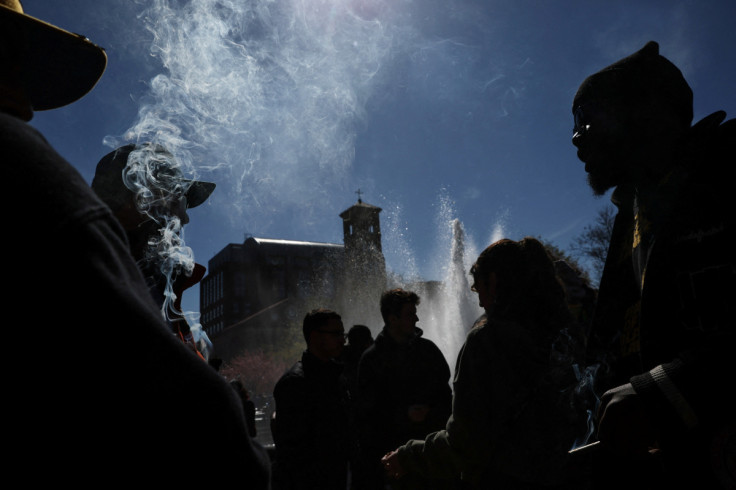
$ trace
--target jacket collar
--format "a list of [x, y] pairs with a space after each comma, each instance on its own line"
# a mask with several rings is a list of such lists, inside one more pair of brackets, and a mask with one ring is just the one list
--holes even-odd
[[307, 350], [305, 350], [302, 355], [302, 365], [306, 371], [310, 371], [327, 373], [332, 372], [339, 375], [343, 370], [344, 366], [336, 360], [332, 359], [328, 361], [323, 361]]
[[[380, 345], [393, 347], [396, 348], [403, 346], [395, 341], [388, 332], [386, 325], [383, 328], [376, 337], [375, 342]], [[407, 343], [402, 345], [411, 346], [416, 343], [419, 338], [423, 336], [423, 331], [420, 327], [415, 327], [413, 336], [409, 339]]]

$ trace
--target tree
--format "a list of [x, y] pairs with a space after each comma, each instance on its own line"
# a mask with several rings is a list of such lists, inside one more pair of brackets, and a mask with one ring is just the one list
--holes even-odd
[[253, 349], [244, 352], [226, 363], [220, 370], [221, 375], [229, 380], [240, 380], [248, 391], [256, 396], [271, 394], [276, 383], [286, 370], [298, 359], [294, 358], [286, 359], [282, 356], [275, 356], [273, 352], [269, 352], [263, 349]]
[[249, 392], [256, 396], [270, 396], [277, 381], [295, 362], [301, 359], [301, 354], [306, 347], [302, 332], [301, 321], [292, 321], [280, 328], [277, 342], [258, 342], [256, 346], [245, 349], [238, 355], [224, 363], [219, 371], [222, 376], [229, 380], [240, 380]]
[[600, 281], [613, 231], [613, 226], [616, 214], [616, 209], [612, 205], [608, 205], [599, 211], [594, 224], [587, 225], [581, 234], [575, 238], [569, 248], [573, 253], [590, 260], [594, 273], [594, 277], [596, 284]]
[[566, 262], [570, 266], [577, 276], [581, 278], [586, 285], [590, 285], [590, 278], [586, 269], [580, 265], [577, 259], [553, 243], [539, 236], [535, 237], [541, 242], [553, 261], [557, 261], [561, 260]]

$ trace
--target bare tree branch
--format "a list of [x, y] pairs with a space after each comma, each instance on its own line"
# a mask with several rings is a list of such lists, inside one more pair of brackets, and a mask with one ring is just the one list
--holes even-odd
[[616, 214], [616, 209], [613, 205], [608, 205], [599, 211], [594, 224], [586, 226], [581, 234], [575, 238], [569, 248], [575, 255], [590, 259], [592, 264], [595, 282], [599, 281], [604, 267], [613, 230], [613, 226]]

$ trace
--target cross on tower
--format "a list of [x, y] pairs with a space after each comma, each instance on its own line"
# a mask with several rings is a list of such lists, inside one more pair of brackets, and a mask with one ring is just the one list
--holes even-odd
[[354, 193], [358, 194], [358, 202], [361, 203], [362, 203], [361, 196], [362, 195], [362, 191], [359, 189]]

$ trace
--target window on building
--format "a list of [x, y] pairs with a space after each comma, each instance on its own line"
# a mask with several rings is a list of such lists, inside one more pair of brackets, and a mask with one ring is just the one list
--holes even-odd
[[242, 298], [246, 296], [246, 277], [242, 274], [237, 274], [234, 278], [234, 296], [238, 298]]
[[273, 291], [277, 299], [282, 299], [287, 296], [286, 283], [286, 278], [285, 271], [280, 267], [278, 268], [273, 268], [271, 274], [273, 281]]

